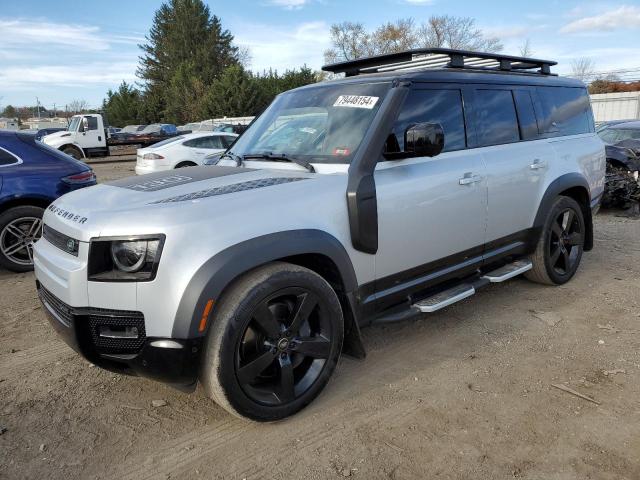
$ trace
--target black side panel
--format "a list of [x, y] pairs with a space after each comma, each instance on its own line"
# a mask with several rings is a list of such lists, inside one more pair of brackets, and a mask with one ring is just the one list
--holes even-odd
[[198, 325], [207, 302], [210, 298], [217, 302], [225, 287], [240, 275], [256, 267], [281, 258], [297, 255], [310, 254], [321, 254], [331, 259], [338, 268], [347, 294], [357, 289], [357, 279], [348, 254], [340, 242], [334, 237], [320, 230], [294, 230], [269, 234], [239, 243], [217, 254], [205, 263], [195, 274], [184, 293], [178, 308], [171, 337], [182, 339], [199, 337], [206, 334], [198, 332]]
[[358, 151], [350, 166], [347, 191], [347, 202], [352, 243], [355, 249], [371, 254], [376, 254], [378, 247], [378, 228], [377, 205], [375, 182], [373, 174], [377, 163], [382, 157], [383, 147], [388, 135], [391, 131], [399, 110], [409, 90], [409, 83], [396, 83], [390, 91], [362, 142], [362, 146]]
[[[548, 214], [555, 199], [563, 192], [570, 189], [577, 188], [583, 189], [587, 200], [586, 204], [582, 205], [586, 228], [587, 228], [584, 248], [587, 252], [593, 248], [593, 229], [592, 214], [590, 206], [591, 202], [589, 185], [585, 177], [577, 173], [569, 173], [559, 177], [550, 184], [545, 193], [540, 204], [533, 226], [540, 233]], [[534, 239], [537, 242], [539, 235]]]

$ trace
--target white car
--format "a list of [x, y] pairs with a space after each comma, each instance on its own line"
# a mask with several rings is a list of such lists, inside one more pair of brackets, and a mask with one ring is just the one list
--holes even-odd
[[136, 174], [141, 175], [166, 170], [191, 166], [202, 165], [206, 156], [215, 153], [225, 151], [233, 142], [237, 136], [236, 134], [220, 132], [200, 132], [182, 135], [165, 140], [145, 148], [137, 150]]

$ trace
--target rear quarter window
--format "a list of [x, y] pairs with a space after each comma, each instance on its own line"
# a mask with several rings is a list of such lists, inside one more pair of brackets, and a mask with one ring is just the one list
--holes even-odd
[[1, 147], [0, 148], [0, 167], [12, 165], [20, 163], [20, 159], [19, 158], [8, 151]]
[[548, 137], [565, 136], [594, 132], [588, 94], [584, 88], [564, 87], [537, 87], [538, 104], [536, 112], [541, 135]]

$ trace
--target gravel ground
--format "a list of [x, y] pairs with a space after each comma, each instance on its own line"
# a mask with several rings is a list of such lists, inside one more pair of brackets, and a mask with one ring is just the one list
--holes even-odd
[[[640, 220], [620, 217], [610, 212], [597, 216], [595, 251], [586, 254], [575, 280], [562, 287], [543, 287], [520, 279], [489, 287], [464, 302], [413, 321], [363, 330], [368, 356], [364, 362], [343, 358], [326, 390], [309, 408], [291, 419], [273, 424], [253, 424], [234, 418], [206, 398], [200, 388], [188, 395], [149, 380], [118, 376], [89, 365], [56, 337], [37, 301], [33, 274], [0, 274], [0, 478], [131, 479], [355, 478], [424, 479], [640, 479]], [[133, 163], [94, 165], [100, 181], [133, 174]], [[581, 398], [552, 385], [564, 386], [589, 398]], [[154, 408], [154, 399], [167, 403]]]

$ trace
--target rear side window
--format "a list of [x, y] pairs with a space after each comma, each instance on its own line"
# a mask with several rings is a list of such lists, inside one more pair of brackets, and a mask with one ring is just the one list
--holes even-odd
[[227, 136], [223, 136], [222, 138], [221, 136], [225, 148], [229, 148], [233, 143], [237, 137]]
[[593, 132], [590, 110], [589, 98], [585, 89], [568, 87], [537, 87], [539, 106], [538, 116], [541, 133], [545, 136], [563, 136]]
[[504, 144], [518, 142], [520, 138], [518, 123], [513, 97], [511, 90], [476, 90], [475, 98], [476, 126], [479, 146], [486, 146]]
[[5, 166], [11, 165], [19, 163], [19, 159], [18, 158], [1, 147], [0, 148], [0, 167]]
[[386, 151], [392, 153], [404, 151], [404, 133], [407, 128], [419, 123], [440, 123], [443, 129], [445, 142], [443, 151], [450, 151], [464, 149], [466, 145], [465, 127], [461, 93], [460, 90], [452, 89], [433, 90], [429, 89], [422, 90], [418, 89], [411, 91], [407, 97], [394, 125], [392, 134], [387, 141]]

